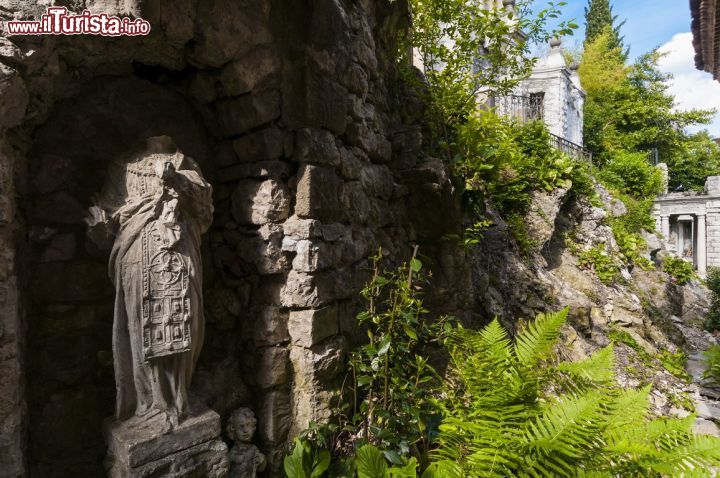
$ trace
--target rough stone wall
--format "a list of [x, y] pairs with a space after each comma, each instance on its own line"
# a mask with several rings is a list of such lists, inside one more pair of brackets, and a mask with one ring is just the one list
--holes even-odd
[[[18, 280], [17, 276], [18, 264], [15, 254], [15, 236], [17, 232], [15, 221], [16, 208], [15, 193], [13, 183], [13, 159], [11, 153], [0, 138], [0, 471], [5, 476], [22, 476], [26, 470], [23, 450], [18, 445], [25, 441], [26, 408], [25, 399], [25, 382], [23, 377], [24, 363], [24, 328], [22, 322], [21, 308], [18, 299]], [[10, 119], [0, 113], [0, 118]]]
[[[224, 417], [239, 406], [251, 406], [259, 417], [257, 441], [271, 460], [270, 476], [277, 473], [287, 439], [313, 419], [325, 418], [337, 395], [349, 345], [360, 335], [356, 329], [357, 294], [367, 276], [367, 257], [382, 247], [390, 263], [402, 260], [418, 242], [434, 273], [434, 295], [427, 298], [434, 311], [462, 315], [469, 305], [468, 267], [454, 245], [441, 241], [442, 235], [458, 231], [459, 210], [442, 163], [422, 155], [421, 107], [413, 95], [393, 85], [387, 42], [406, 18], [404, 2], [327, 0], [299, 2], [248, 0], [141, 0], [120, 2], [85, 2], [86, 7], [113, 13], [131, 12], [150, 21], [154, 30], [148, 38], [0, 38], [0, 93], [3, 164], [0, 177], [0, 242], [0, 300], [5, 301], [0, 332], [0, 425], [0, 477], [26, 476], [101, 476], [104, 447], [100, 434], [102, 418], [111, 414], [114, 402], [110, 338], [113, 292], [106, 274], [106, 255], [90, 247], [84, 236], [83, 215], [107, 173], [107, 160], [148, 135], [172, 134], [183, 151], [197, 159], [214, 188], [215, 220], [203, 243], [207, 333], [192, 391]], [[37, 3], [11, 1], [0, 14], [0, 19], [32, 18], [43, 10]], [[15, 301], [15, 275], [19, 276], [21, 297]], [[27, 265], [17, 274], [12, 263]]]

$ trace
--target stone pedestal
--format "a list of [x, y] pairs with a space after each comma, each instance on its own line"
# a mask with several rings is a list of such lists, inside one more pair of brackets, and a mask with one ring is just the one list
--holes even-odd
[[197, 413], [169, 431], [164, 414], [159, 414], [142, 422], [136, 418], [121, 423], [109, 418], [104, 424], [104, 435], [108, 448], [106, 466], [109, 478], [225, 478], [228, 472], [227, 447], [220, 437], [221, 428], [219, 415], [212, 410], [206, 409]]

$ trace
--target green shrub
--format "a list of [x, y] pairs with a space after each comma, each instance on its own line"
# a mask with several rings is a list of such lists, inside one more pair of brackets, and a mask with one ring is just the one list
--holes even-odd
[[642, 254], [647, 248], [647, 244], [640, 234], [628, 231], [621, 221], [611, 220], [610, 223], [612, 231], [621, 253], [626, 263], [637, 264], [643, 266], [647, 266], [647, 261]]
[[684, 285], [696, 278], [696, 274], [691, 263], [675, 256], [668, 256], [663, 261], [663, 270], [671, 276], [677, 284]]
[[601, 282], [605, 284], [613, 283], [619, 277], [620, 268], [616, 261], [607, 252], [603, 244], [599, 244], [588, 250], [581, 251], [578, 256], [578, 261], [580, 266], [593, 270]]
[[574, 177], [578, 182], [578, 189], [584, 194], [590, 192], [592, 181], [589, 176], [589, 166], [585, 163], [574, 160], [550, 146], [550, 136], [545, 124], [538, 121], [520, 124], [498, 116], [490, 111], [474, 115], [458, 128], [458, 142], [459, 152], [454, 164], [456, 174], [463, 179], [466, 192], [486, 191], [496, 208], [505, 217], [513, 213], [526, 214], [531, 201], [531, 193], [536, 190], [549, 192], [561, 187], [572, 187]]
[[705, 327], [707, 330], [712, 332], [720, 330], [720, 268], [716, 267], [709, 267], [707, 271], [707, 276], [704, 282], [711, 292], [711, 306], [706, 316]]
[[706, 369], [703, 375], [704, 377], [712, 380], [717, 383], [720, 383], [720, 346], [714, 345], [704, 352], [705, 361], [706, 365]]
[[663, 179], [661, 171], [648, 162], [644, 153], [633, 153], [622, 151], [613, 152], [610, 160], [604, 166], [600, 173], [600, 179], [611, 187], [636, 198], [652, 198], [663, 191]]
[[394, 271], [382, 271], [379, 264], [382, 256], [380, 252], [373, 259], [373, 276], [361, 293], [368, 307], [357, 315], [358, 324], [367, 330], [368, 343], [360, 346], [349, 355], [350, 373], [348, 377], [352, 395], [352, 414], [348, 424], [364, 440], [388, 451], [402, 455], [413, 451], [421, 459], [424, 455], [432, 428], [437, 410], [432, 398], [432, 390], [439, 386], [440, 378], [429, 362], [428, 349], [442, 340], [448, 317], [432, 320], [428, 317], [422, 301], [423, 274], [421, 261], [416, 256]]
[[479, 214], [487, 197], [509, 225], [511, 233], [524, 253], [529, 251], [534, 245], [525, 230], [524, 218], [529, 210], [533, 191], [551, 192], [556, 189], [570, 187], [574, 195], [591, 197], [595, 193], [589, 163], [572, 159], [551, 146], [549, 131], [543, 122], [517, 123], [489, 112], [472, 115], [467, 122], [458, 127], [457, 147], [459, 152], [455, 158], [453, 170], [466, 202], [474, 207]]

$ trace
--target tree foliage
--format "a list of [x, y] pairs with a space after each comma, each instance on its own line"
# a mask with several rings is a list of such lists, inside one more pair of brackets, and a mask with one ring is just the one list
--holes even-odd
[[[513, 12], [503, 8], [485, 8], [485, 2], [478, 0], [410, 0], [413, 18], [407, 44], [401, 45], [401, 51], [408, 52], [412, 49], [422, 61], [429, 92], [429, 123], [443, 147], [446, 158], [454, 156], [451, 146], [457, 125], [462, 124], [477, 109], [478, 101], [490, 94], [506, 94], [530, 74], [537, 59], [531, 55], [531, 44], [547, 42], [552, 36], [570, 33], [575, 25], [569, 22], [560, 22], [557, 29], [550, 31], [547, 24], [559, 18], [561, 2], [549, 2], [547, 8], [533, 14], [528, 1], [520, 1]], [[406, 57], [400, 59], [407, 62]]]
[[703, 189], [708, 176], [720, 174], [720, 147], [713, 139], [707, 131], [701, 131], [688, 137], [685, 143], [683, 152], [672, 157], [668, 160], [669, 176], [669, 189], [675, 191], [699, 191]]
[[624, 60], [618, 56], [618, 48], [613, 48], [610, 33], [606, 30], [586, 46], [579, 72], [582, 83], [587, 93], [585, 109], [585, 132], [586, 144], [603, 164], [617, 151], [646, 152], [656, 148], [662, 160], [669, 162], [685, 152], [688, 136], [685, 132], [686, 127], [709, 122], [714, 111], [704, 110], [676, 111], [674, 97], [669, 93], [667, 80], [671, 77], [659, 71], [658, 64], [661, 55], [656, 51], [641, 56], [631, 65], [625, 65]]
[[613, 14], [610, 0], [589, 0], [588, 4], [585, 8], [585, 23], [586, 27], [585, 40], [586, 45], [591, 43], [598, 37], [604, 33], [609, 33], [610, 47], [619, 51], [623, 58], [627, 58], [627, 52], [624, 45], [624, 38], [619, 31], [625, 23], [625, 20], [617, 24], [618, 16]]

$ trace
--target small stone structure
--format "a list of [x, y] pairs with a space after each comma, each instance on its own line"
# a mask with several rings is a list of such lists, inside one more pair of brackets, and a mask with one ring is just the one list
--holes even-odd
[[547, 56], [539, 61], [528, 79], [523, 82], [520, 88], [524, 96], [534, 97], [541, 101], [543, 106], [543, 118], [550, 132], [555, 135], [577, 145], [583, 146], [583, 126], [585, 94], [581, 87], [576, 64], [568, 66], [562, 53], [560, 39], [553, 39], [550, 43], [550, 51]]
[[653, 213], [656, 219], [657, 228], [669, 243], [670, 249], [675, 251], [678, 256], [692, 263], [700, 275], [704, 277], [709, 266], [720, 267], [720, 176], [711, 176], [707, 178], [704, 191], [699, 193], [686, 192], [670, 193], [659, 196], [655, 201]]

